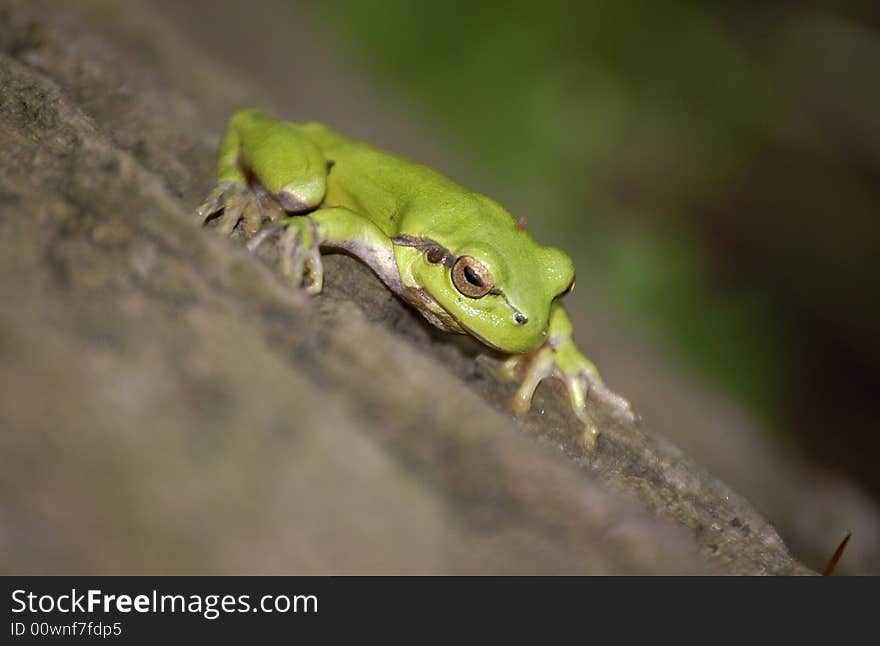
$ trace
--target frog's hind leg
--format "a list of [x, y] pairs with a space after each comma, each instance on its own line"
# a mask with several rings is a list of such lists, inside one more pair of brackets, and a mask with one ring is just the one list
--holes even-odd
[[300, 126], [275, 119], [255, 110], [248, 110], [234, 114], [229, 127], [236, 130], [240, 141], [240, 155], [239, 164], [249, 170], [257, 181], [277, 198], [286, 211], [293, 213], [305, 212], [317, 208], [324, 198], [326, 192], [327, 162], [318, 147]]
[[301, 128], [293, 124], [277, 120], [255, 110], [243, 110], [232, 116], [222, 141], [217, 174], [219, 184], [196, 213], [204, 222], [219, 214], [221, 231], [231, 233], [242, 220], [246, 235], [253, 236], [267, 220], [278, 220], [285, 212], [298, 213], [314, 210], [323, 200], [326, 189], [327, 164], [321, 152]]

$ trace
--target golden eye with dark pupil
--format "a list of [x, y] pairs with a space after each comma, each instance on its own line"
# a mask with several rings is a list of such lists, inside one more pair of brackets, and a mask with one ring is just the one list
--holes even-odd
[[472, 298], [479, 298], [490, 292], [494, 286], [494, 280], [488, 269], [481, 263], [472, 257], [464, 256], [456, 261], [452, 269], [452, 279], [455, 286], [463, 295]]

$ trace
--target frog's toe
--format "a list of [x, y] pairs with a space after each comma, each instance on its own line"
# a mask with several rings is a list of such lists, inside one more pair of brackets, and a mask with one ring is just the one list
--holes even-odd
[[222, 234], [227, 235], [231, 235], [240, 221], [241, 221], [248, 203], [245, 198], [238, 196], [230, 196], [227, 200], [222, 213], [219, 217], [219, 222], [218, 227]]
[[259, 224], [250, 235], [254, 234], [259, 230], [268, 222], [276, 222], [287, 216], [279, 201], [260, 185], [255, 185], [253, 189], [255, 196], [254, 203], [257, 207], [256, 211], [259, 216]]
[[499, 379], [503, 382], [508, 383], [516, 381], [519, 377], [522, 367], [528, 363], [528, 356], [516, 354], [507, 358], [503, 363], [498, 373]]
[[579, 439], [581, 445], [587, 452], [595, 449], [600, 432], [597, 423], [589, 409], [588, 399], [592, 391], [592, 387], [595, 382], [594, 377], [586, 371], [581, 371], [573, 374], [566, 374], [557, 372], [556, 376], [563, 382], [569, 395], [572, 411], [581, 423], [583, 427], [583, 431]]
[[317, 234], [313, 223], [310, 218], [300, 216], [296, 218], [291, 218], [286, 230], [281, 239], [280, 248], [282, 273], [302, 286], [308, 294], [313, 295], [320, 293], [323, 288], [323, 264], [321, 259]]
[[520, 416], [526, 414], [530, 409], [535, 390], [542, 381], [553, 375], [554, 367], [554, 358], [553, 351], [549, 348], [543, 348], [532, 355], [523, 355], [515, 361], [510, 361], [502, 367], [502, 378], [512, 379], [516, 377], [516, 373], [521, 371], [521, 366], [526, 365], [525, 373], [518, 389], [511, 403], [514, 413]]
[[246, 246], [250, 252], [256, 252], [267, 239], [274, 237], [279, 237], [285, 232], [285, 227], [279, 224], [269, 224], [264, 226], [250, 238]]
[[304, 287], [307, 294], [311, 295], [315, 295], [321, 292], [323, 288], [323, 263], [318, 249], [311, 249], [308, 253], [304, 263], [304, 275], [308, 277]]
[[218, 219], [218, 227], [223, 234], [230, 235], [242, 219], [246, 217], [253, 219], [252, 211], [260, 209], [256, 203], [253, 195], [245, 185], [238, 182], [226, 182], [218, 185], [196, 212], [203, 225], [214, 219]]
[[240, 219], [243, 232], [246, 238], [250, 238], [260, 231], [263, 226], [265, 219], [263, 210], [258, 199], [251, 199], [246, 202], [241, 214]]
[[600, 402], [611, 408], [615, 416], [629, 423], [637, 423], [640, 418], [628, 400], [612, 391], [600, 381], [593, 380], [590, 384], [589, 393], [590, 398]]
[[196, 215], [202, 224], [206, 223], [210, 218], [224, 208], [224, 196], [228, 186], [225, 184], [221, 184], [212, 191], [207, 198], [196, 210]]
[[312, 295], [320, 293], [323, 287], [323, 267], [316, 229], [309, 218], [300, 216], [277, 223], [266, 224], [252, 237], [246, 245], [249, 251], [256, 252], [269, 239], [277, 239], [279, 253], [281, 273], [304, 288], [307, 293]]

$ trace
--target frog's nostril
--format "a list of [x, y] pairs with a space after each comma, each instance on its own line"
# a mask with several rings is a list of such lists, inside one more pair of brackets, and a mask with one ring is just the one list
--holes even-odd
[[518, 325], [524, 325], [528, 322], [528, 318], [523, 314], [520, 312], [516, 312], [514, 317], [515, 321]]

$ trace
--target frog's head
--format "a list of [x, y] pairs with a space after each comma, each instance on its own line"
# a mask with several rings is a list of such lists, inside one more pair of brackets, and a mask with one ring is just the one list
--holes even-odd
[[431, 237], [400, 235], [395, 240], [395, 252], [403, 285], [418, 292], [418, 298], [411, 299], [428, 319], [447, 330], [471, 334], [487, 345], [507, 353], [523, 353], [535, 350], [545, 342], [552, 302], [571, 288], [574, 278], [573, 262], [565, 253], [557, 249], [540, 246], [524, 231], [517, 228], [508, 215], [506, 221], [483, 220], [478, 227], [459, 226], [455, 228], [433, 227]]

